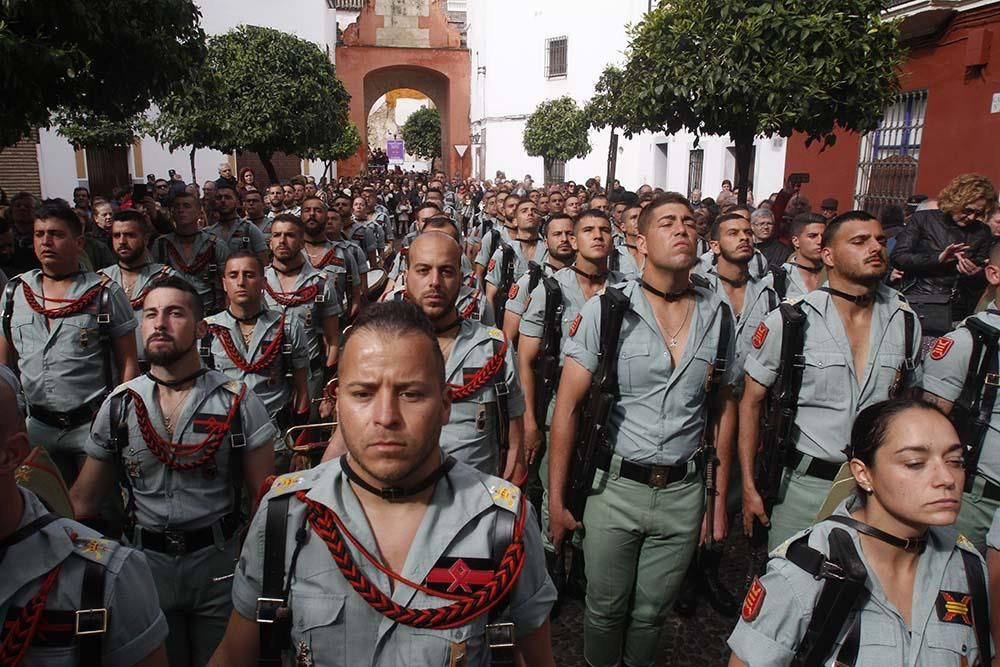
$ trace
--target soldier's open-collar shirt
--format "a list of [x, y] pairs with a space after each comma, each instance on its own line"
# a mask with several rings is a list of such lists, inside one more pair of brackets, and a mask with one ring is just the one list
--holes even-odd
[[[136, 272], [136, 280], [131, 293], [126, 295], [130, 300], [136, 298], [148, 288], [151, 282], [158, 280], [165, 276], [178, 276], [179, 274], [168, 266], [160, 263], [151, 262], [140, 267]], [[142, 338], [141, 325], [143, 310], [141, 305], [132, 309], [137, 324], [136, 328], [137, 358], [141, 361], [145, 360], [144, 342]], [[122, 277], [122, 268], [117, 264], [100, 269], [99, 273], [105, 275], [124, 288]]]
[[[310, 360], [319, 357], [322, 351], [323, 333], [322, 323], [324, 319], [342, 315], [344, 311], [342, 303], [342, 288], [337, 283], [338, 278], [346, 275], [348, 261], [342, 256], [344, 266], [331, 264], [323, 269], [314, 268], [306, 259], [289, 292], [296, 292], [314, 285], [318, 286], [318, 297], [309, 302], [292, 306], [281, 306], [271, 294], [265, 290], [264, 299], [269, 309], [294, 315], [301, 321], [305, 329]], [[271, 289], [277, 293], [286, 291], [280, 283], [280, 275], [270, 265], [265, 271], [265, 278]], [[338, 248], [338, 254], [343, 251]]]
[[[532, 259], [526, 258], [521, 242], [515, 239], [509, 242], [509, 246], [513, 249], [515, 262], [513, 276], [514, 283], [528, 271], [530, 261], [544, 266], [549, 256], [545, 239], [539, 238], [535, 244], [535, 251]], [[503, 249], [501, 245], [494, 253], [487, 266], [486, 281], [496, 286], [501, 286], [503, 274]]]
[[[558, 283], [562, 296], [562, 306], [558, 320], [560, 324], [561, 349], [570, 337], [569, 331], [573, 322], [588, 300], [580, 284], [580, 276], [569, 266], [552, 273], [552, 278]], [[544, 285], [540, 282], [531, 293], [519, 326], [519, 334], [539, 339], [543, 336], [545, 311], [547, 304], [547, 296]], [[605, 285], [597, 294], [603, 294], [607, 285], [613, 285], [626, 281], [622, 273], [613, 271], [608, 273]]]
[[[189, 255], [176, 233], [168, 233], [157, 238], [152, 244], [156, 260], [172, 267], [194, 286], [199, 295], [209, 304], [215, 303], [215, 291], [220, 289], [219, 285], [226, 261], [230, 253], [228, 243], [224, 240], [204, 230], [200, 230], [195, 236]], [[176, 264], [168, 251], [167, 245], [173, 246], [186, 265], [192, 265], [208, 245], [212, 245], [216, 276], [215, 281], [210, 280], [211, 272], [207, 266], [196, 273], [186, 273]]]

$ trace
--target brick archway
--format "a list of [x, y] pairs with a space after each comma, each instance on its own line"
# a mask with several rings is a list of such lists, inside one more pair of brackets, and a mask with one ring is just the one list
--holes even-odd
[[[442, 130], [442, 149], [441, 168], [450, 176], [457, 172], [460, 161], [453, 146], [470, 144], [470, 52], [461, 46], [460, 36], [447, 20], [438, 0], [414, 0], [404, 3], [385, 3], [368, 0], [357, 22], [345, 29], [342, 44], [335, 49], [338, 74], [351, 96], [350, 117], [358, 128], [362, 144], [357, 154], [350, 159], [338, 162], [338, 174], [352, 176], [361, 172], [368, 149], [368, 114], [380, 96], [398, 88], [410, 88], [420, 91], [433, 101], [441, 116]], [[463, 177], [471, 174], [471, 157], [463, 161]]]

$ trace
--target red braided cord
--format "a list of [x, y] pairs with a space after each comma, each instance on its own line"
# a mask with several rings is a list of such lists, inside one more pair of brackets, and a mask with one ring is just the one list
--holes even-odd
[[169, 270], [169, 266], [164, 266], [157, 274], [157, 275], [150, 279], [146, 286], [141, 291], [139, 295], [129, 300], [133, 309], [133, 310], [141, 308], [145, 297], [150, 290], [154, 285], [155, 281], [166, 276]]
[[[309, 508], [308, 520], [314, 531], [324, 542], [345, 579], [371, 607], [391, 620], [408, 626], [440, 630], [458, 627], [467, 624], [480, 615], [487, 612], [507, 596], [523, 568], [525, 556], [522, 538], [525, 515], [525, 501], [522, 495], [518, 519], [515, 524], [513, 540], [506, 550], [490, 582], [470, 596], [458, 597], [440, 593], [406, 580], [383, 566], [356, 542], [331, 509], [308, 498], [304, 492], [298, 492], [295, 496]], [[394, 602], [380, 590], [359, 570], [342, 538], [342, 533], [347, 535], [352, 542], [373, 565], [396, 581], [432, 596], [456, 601], [444, 607], [421, 609], [409, 609]]]
[[281, 349], [284, 333], [285, 314], [283, 314], [278, 323], [278, 331], [271, 343], [265, 348], [261, 356], [254, 363], [247, 362], [236, 348], [228, 329], [219, 325], [209, 325], [209, 330], [218, 338], [230, 360], [244, 373], [254, 373], [261, 374], [273, 363]]
[[332, 262], [336, 255], [337, 248], [335, 247], [327, 251], [325, 255], [317, 262], [313, 262], [310, 257], [310, 262], [314, 268], [323, 268], [328, 264]]
[[314, 284], [296, 291], [288, 292], [276, 292], [269, 284], [265, 282], [265, 289], [270, 296], [279, 304], [283, 306], [299, 306], [311, 302], [316, 296], [319, 290], [319, 285], [315, 283]]
[[48, 573], [44, 579], [39, 590], [22, 609], [18, 617], [14, 622], [0, 647], [0, 665], [7, 667], [15, 667], [23, 658], [31, 644], [42, 616], [49, 593], [57, 580], [61, 567], [61, 563]]
[[479, 297], [479, 290], [475, 290], [477, 291], [472, 295], [470, 302], [466, 308], [460, 313], [460, 317], [464, 319], [470, 318], [475, 311], [478, 305]]
[[176, 247], [171, 243], [167, 241], [166, 245], [168, 253], [174, 266], [183, 273], [191, 275], [200, 273], [208, 264], [214, 255], [214, 248], [212, 244], [208, 244], [201, 254], [196, 257], [191, 265], [186, 264]]
[[467, 398], [475, 394], [493, 378], [500, 370], [504, 362], [505, 355], [507, 348], [507, 341], [505, 337], [501, 347], [467, 383], [463, 385], [449, 384], [452, 401], [458, 401]]
[[[150, 452], [165, 465], [175, 470], [193, 470], [203, 465], [213, 458], [229, 430], [233, 418], [246, 392], [246, 387], [244, 384], [239, 395], [235, 397], [226, 418], [226, 422], [199, 443], [174, 443], [163, 439], [156, 431], [149, 416], [148, 411], [140, 396], [132, 388], [128, 391], [135, 405], [136, 416], [140, 432]], [[193, 461], [179, 462], [176, 458], [193, 456], [201, 453], [199, 457]]]
[[27, 282], [22, 281], [22, 289], [26, 302], [33, 311], [51, 319], [56, 319], [78, 314], [87, 308], [95, 299], [103, 288], [103, 284], [99, 284], [89, 289], [77, 299], [59, 299], [42, 296], [43, 300], [66, 303], [67, 305], [57, 308], [47, 309], [40, 305], [33, 290], [28, 286]]

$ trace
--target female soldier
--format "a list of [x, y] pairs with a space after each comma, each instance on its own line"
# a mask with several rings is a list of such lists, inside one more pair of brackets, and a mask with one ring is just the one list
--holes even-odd
[[742, 608], [742, 617], [728, 642], [734, 652], [729, 667], [776, 665], [909, 665], [913, 667], [936, 667], [942, 665], [988, 665], [990, 658], [988, 603], [982, 559], [969, 542], [950, 527], [959, 512], [964, 477], [963, 450], [953, 426], [935, 405], [912, 399], [898, 399], [872, 405], [858, 414], [852, 429], [848, 455], [857, 489], [826, 519], [795, 536], [772, 553], [765, 575], [753, 581]]

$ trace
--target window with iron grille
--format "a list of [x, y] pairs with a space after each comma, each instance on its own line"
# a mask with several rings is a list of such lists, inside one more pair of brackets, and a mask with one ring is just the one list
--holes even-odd
[[693, 191], [702, 189], [702, 183], [704, 160], [704, 149], [694, 149], [689, 151], [688, 193], [689, 197]]
[[550, 79], [567, 76], [567, 37], [563, 36], [561, 37], [546, 39], [545, 69], [545, 76]]
[[856, 208], [864, 210], [878, 217], [887, 206], [894, 205], [903, 206], [908, 198], [914, 194], [922, 135], [925, 119], [928, 94], [927, 89], [901, 93], [887, 109], [876, 130], [865, 135], [861, 140], [854, 200]]

